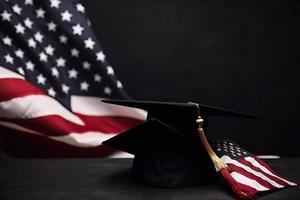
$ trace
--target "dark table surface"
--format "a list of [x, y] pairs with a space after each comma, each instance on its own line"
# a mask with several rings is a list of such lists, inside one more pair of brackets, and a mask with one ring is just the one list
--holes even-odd
[[[130, 181], [129, 171], [132, 159], [0, 159], [0, 200], [28, 199], [32, 200], [59, 199], [95, 199], [100, 200], [111, 199], [115, 200], [142, 199], [154, 199], [181, 200], [220, 199], [225, 200], [230, 199], [234, 199], [230, 191], [226, 188], [222, 182], [210, 185], [187, 188], [173, 189], [154, 188], [136, 184]], [[268, 160], [267, 162], [280, 174], [291, 178], [295, 180], [300, 180], [300, 158], [282, 158], [278, 160]], [[300, 191], [299, 187], [293, 187], [272, 193], [259, 197], [259, 199], [300, 199]]]

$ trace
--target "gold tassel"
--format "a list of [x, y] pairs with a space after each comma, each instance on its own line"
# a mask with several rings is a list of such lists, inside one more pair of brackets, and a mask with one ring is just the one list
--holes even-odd
[[249, 195], [240, 189], [237, 182], [233, 179], [231, 175], [228, 167], [226, 163], [218, 157], [210, 145], [207, 139], [204, 131], [202, 126], [204, 121], [203, 120], [199, 115], [196, 121], [198, 125], [198, 132], [201, 142], [203, 146], [206, 150], [211, 160], [212, 161], [217, 172], [220, 172], [224, 179], [228, 184], [238, 199], [249, 200], [255, 199], [255, 197]]
[[218, 157], [210, 145], [207, 139], [204, 131], [202, 126], [204, 121], [203, 120], [200, 115], [199, 115], [196, 121], [197, 125], [198, 123], [198, 133], [200, 137], [201, 142], [204, 147], [209, 155], [209, 156], [212, 161], [217, 172], [224, 168], [227, 168], [227, 164]]

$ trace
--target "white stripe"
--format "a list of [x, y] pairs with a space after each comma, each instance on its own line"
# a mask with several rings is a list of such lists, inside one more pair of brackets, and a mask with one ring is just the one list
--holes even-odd
[[0, 79], [9, 78], [10, 78], [24, 79], [24, 77], [12, 71], [8, 70], [5, 68], [1, 66], [0, 67]]
[[109, 104], [102, 102], [101, 103], [101, 98], [95, 97], [75, 96], [71, 96], [71, 107], [73, 112], [92, 116], [115, 116], [128, 117], [140, 120], [145, 121], [147, 116], [147, 112], [141, 109], [134, 108], [116, 105]]
[[238, 167], [242, 168], [248, 172], [266, 181], [275, 187], [279, 188], [283, 188], [284, 186], [279, 184], [273, 180], [271, 180], [271, 179], [260, 172], [258, 172], [247, 166], [233, 159], [232, 160], [229, 156], [223, 155], [221, 159], [227, 164], [232, 164]]
[[243, 175], [236, 172], [232, 172], [231, 175], [236, 181], [240, 183], [251, 187], [257, 190], [258, 191], [265, 191], [270, 189], [268, 188], [267, 188], [262, 185], [255, 180], [251, 179], [250, 179], [247, 177]]
[[68, 144], [73, 146], [80, 147], [95, 147], [101, 145], [102, 142], [116, 135], [117, 134], [105, 134], [101, 132], [91, 132], [75, 133], [71, 133], [67, 135], [59, 136], [48, 136], [40, 132], [35, 131], [11, 122], [0, 121], [0, 125], [9, 128], [24, 132], [49, 138], [50, 139]]
[[259, 156], [255, 156], [261, 159], [278, 159], [281, 157], [277, 155], [257, 155]]
[[64, 107], [57, 101], [49, 96], [43, 95], [27, 95], [29, 96], [15, 98], [7, 101], [0, 102], [0, 117], [14, 119], [28, 119], [47, 116], [50, 115], [56, 115], [61, 117], [76, 124], [80, 125], [84, 125], [84, 122], [77, 116], [68, 110]]
[[102, 142], [116, 135], [117, 134], [106, 134], [99, 132], [85, 132], [81, 133], [71, 133], [67, 135], [61, 136], [51, 136], [50, 138], [54, 140], [63, 142], [68, 144], [71, 145], [79, 147], [95, 147], [101, 145]]
[[115, 153], [112, 155], [108, 157], [110, 158], [134, 158], [134, 156], [133, 155], [126, 152], [119, 151]]
[[257, 167], [263, 171], [264, 172], [283, 181], [292, 186], [296, 186], [297, 184], [294, 183], [284, 179], [274, 174], [265, 167], [263, 166], [254, 159], [255, 158], [249, 157], [245, 157], [245, 161], [246, 160], [252, 164], [253, 166]]

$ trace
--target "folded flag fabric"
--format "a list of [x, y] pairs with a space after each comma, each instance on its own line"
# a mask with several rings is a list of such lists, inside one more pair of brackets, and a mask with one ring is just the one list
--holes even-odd
[[140, 110], [108, 105], [100, 102], [100, 98], [109, 98], [126, 99], [127, 96], [120, 81], [115, 77], [113, 67], [108, 63], [105, 55], [90, 26], [90, 22], [85, 14], [85, 8], [78, 1], [64, 0], [14, 0], [10, 1], [0, 0], [0, 128], [1, 132], [0, 139], [0, 146], [7, 152], [16, 156], [51, 157], [84, 157], [107, 156], [113, 151], [101, 145], [102, 141], [139, 123], [145, 119], [145, 112]]
[[264, 192], [269, 191], [275, 191], [276, 189], [280, 189], [292, 186], [296, 186], [297, 184], [282, 177], [281, 177], [274, 172], [269, 165], [251, 153], [242, 148], [231, 140], [214, 140], [210, 143], [212, 147], [220, 159], [227, 164], [227, 169], [224, 171], [220, 170], [223, 176], [236, 196], [240, 199], [253, 199]]

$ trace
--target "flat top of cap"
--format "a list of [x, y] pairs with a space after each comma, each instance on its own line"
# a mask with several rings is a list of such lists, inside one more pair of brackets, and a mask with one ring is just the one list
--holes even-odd
[[189, 148], [194, 141], [199, 139], [197, 135], [197, 127], [196, 120], [199, 115], [207, 122], [209, 116], [213, 115], [234, 117], [253, 118], [253, 116], [246, 114], [199, 104], [193, 103], [156, 102], [150, 101], [140, 101], [118, 100], [104, 100], [103, 102], [138, 108], [148, 111], [147, 121], [142, 124], [128, 130], [102, 143], [111, 146], [117, 149], [125, 151], [134, 154], [150, 151], [162, 151], [169, 150], [174, 151], [178, 150], [178, 145], [184, 149]]
[[256, 116], [247, 114], [245, 113], [233, 111], [228, 109], [220, 108], [212, 106], [201, 104], [190, 102], [185, 103], [177, 102], [168, 102], [148, 101], [126, 100], [102, 100], [102, 102], [113, 104], [121, 105], [125, 106], [138, 108], [143, 109], [149, 112], [153, 111], [160, 110], [160, 112], [163, 112], [163, 110], [169, 110], [167, 111], [174, 110], [175, 113], [177, 108], [179, 112], [180, 111], [184, 109], [187, 110], [193, 109], [191, 110], [195, 110], [201, 115], [208, 115], [225, 116], [232, 117], [253, 118], [257, 118]]

